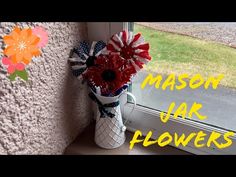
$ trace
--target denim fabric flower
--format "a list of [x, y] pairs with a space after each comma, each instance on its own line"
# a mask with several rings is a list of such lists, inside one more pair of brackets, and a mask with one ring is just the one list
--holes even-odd
[[69, 59], [70, 65], [72, 69], [72, 74], [79, 79], [83, 78], [82, 77], [82, 74], [86, 72], [89, 67], [94, 66], [95, 60], [101, 53], [102, 49], [104, 49], [106, 45], [103, 41], [93, 41], [91, 45], [88, 43], [84, 41], [82, 42], [80, 42], [78, 47], [73, 49], [71, 52]]

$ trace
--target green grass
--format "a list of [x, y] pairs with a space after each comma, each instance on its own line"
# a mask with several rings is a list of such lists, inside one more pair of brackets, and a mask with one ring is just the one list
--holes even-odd
[[205, 79], [210, 76], [215, 76], [219, 74], [224, 74], [225, 78], [221, 81], [221, 85], [232, 87], [236, 88], [236, 49], [229, 47], [225, 45], [213, 42], [201, 40], [192, 37], [186, 36], [165, 32], [135, 24], [134, 32], [141, 32], [144, 37], [146, 41], [150, 43], [150, 53], [152, 57], [152, 61], [145, 66], [146, 70], [163, 74], [168, 74], [172, 73], [179, 74], [186, 73], [191, 76], [198, 73], [202, 75]]

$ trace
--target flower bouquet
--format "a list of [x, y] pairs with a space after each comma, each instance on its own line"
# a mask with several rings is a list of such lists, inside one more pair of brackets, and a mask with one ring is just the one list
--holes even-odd
[[26, 81], [28, 80], [28, 74], [26, 68], [31, 62], [33, 57], [35, 57], [40, 56], [41, 52], [41, 48], [45, 47], [48, 42], [48, 34], [44, 28], [39, 26], [37, 26], [33, 28], [24, 28], [22, 29], [16, 26], [11, 32], [9, 35], [5, 35], [3, 38], [4, 44], [5, 42], [4, 56], [1, 61], [2, 61], [2, 64], [6, 66], [9, 77], [10, 80], [13, 81], [18, 77]]
[[86, 42], [80, 42], [79, 46], [73, 49], [69, 58], [69, 60], [72, 70], [73, 75], [84, 82], [86, 82], [91, 90], [89, 96], [96, 104], [96, 117], [95, 140], [96, 144], [103, 148], [110, 149], [121, 146], [125, 140], [125, 133], [126, 128], [123, 123], [120, 109], [119, 98], [125, 91], [132, 78], [143, 66], [145, 64], [151, 60], [149, 53], [149, 44], [144, 42], [144, 40], [140, 34], [133, 35], [132, 32], [123, 31], [112, 36], [107, 45], [102, 41], [94, 42], [90, 45]]

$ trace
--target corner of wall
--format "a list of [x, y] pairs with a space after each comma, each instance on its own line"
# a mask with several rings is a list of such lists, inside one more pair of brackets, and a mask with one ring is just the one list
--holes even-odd
[[[67, 61], [71, 48], [77, 45], [80, 40], [87, 39], [87, 30], [86, 23], [55, 22], [51, 23], [33, 23], [29, 22], [19, 23], [0, 22], [0, 35], [1, 37], [9, 33], [14, 26], [25, 27], [30, 27], [38, 25], [44, 27], [49, 34], [49, 42], [46, 47], [42, 49], [42, 53], [40, 57], [35, 58], [33, 62], [28, 66], [29, 76], [29, 81], [25, 81], [18, 79], [12, 83], [7, 77], [6, 69], [0, 61], [0, 154], [62, 154], [67, 145], [89, 124], [91, 115], [90, 106], [91, 102], [87, 96], [88, 89], [72, 76]], [[3, 41], [0, 37], [0, 56], [2, 59], [3, 53]]]

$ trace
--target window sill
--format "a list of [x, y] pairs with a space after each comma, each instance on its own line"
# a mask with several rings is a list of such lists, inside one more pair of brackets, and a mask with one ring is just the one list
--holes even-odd
[[71, 143], [65, 150], [64, 154], [67, 155], [190, 155], [190, 153], [180, 150], [171, 146], [167, 146], [163, 148], [154, 145], [147, 147], [143, 147], [142, 144], [136, 144], [132, 150], [129, 150], [129, 143], [132, 138], [133, 134], [133, 133], [127, 131], [126, 134], [126, 142], [120, 147], [115, 149], [109, 150], [101, 148], [96, 145], [94, 141], [94, 124], [90, 124], [84, 131], [84, 132], [79, 135], [74, 142]]

